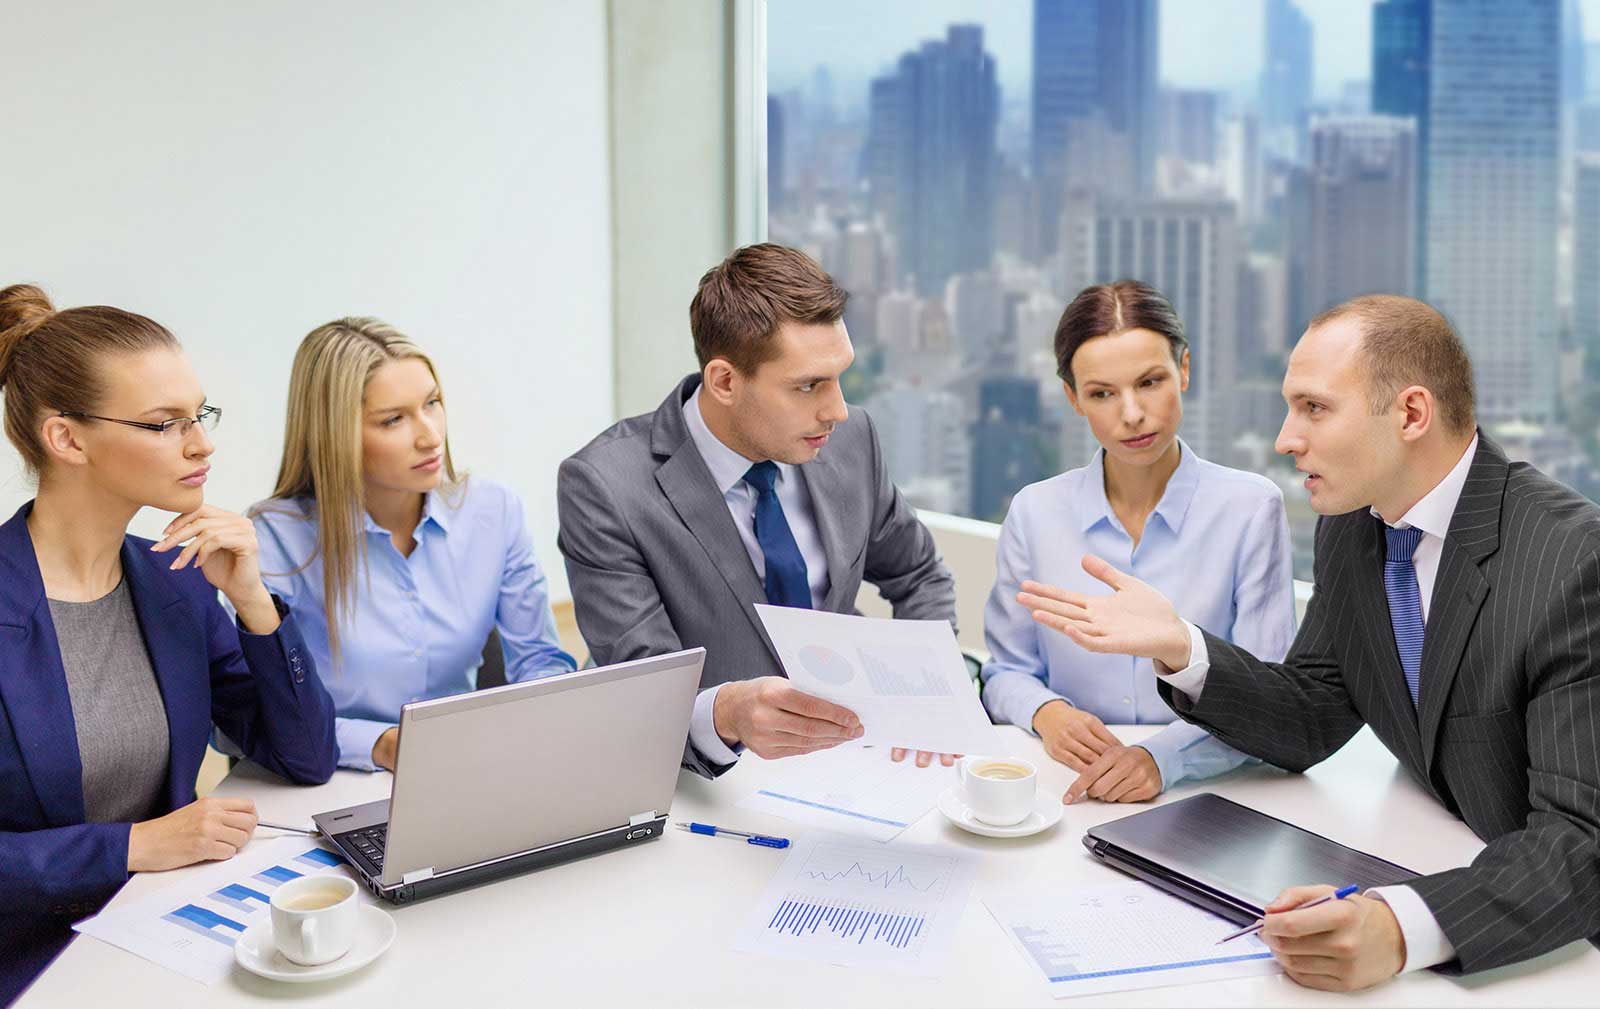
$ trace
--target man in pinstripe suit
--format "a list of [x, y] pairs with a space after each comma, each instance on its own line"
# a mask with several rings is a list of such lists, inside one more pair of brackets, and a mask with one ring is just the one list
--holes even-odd
[[1287, 769], [1302, 770], [1332, 755], [1366, 723], [1422, 785], [1487, 843], [1472, 864], [1313, 908], [1295, 909], [1328, 888], [1292, 887], [1271, 905], [1263, 935], [1293, 979], [1317, 989], [1361, 989], [1406, 970], [1436, 966], [1467, 974], [1526, 959], [1580, 938], [1600, 943], [1600, 538], [1600, 508], [1524, 463], [1513, 463], [1476, 428], [1470, 363], [1457, 335], [1439, 312], [1411, 299], [1373, 295], [1336, 307], [1314, 320], [1291, 356], [1283, 391], [1290, 408], [1277, 447], [1295, 458], [1318, 513], [1314, 596], [1286, 661], [1268, 664], [1182, 620], [1159, 593], [1093, 557], [1083, 566], [1116, 591], [1094, 598], [1028, 582], [1020, 598], [1036, 617], [1090, 650], [1156, 659], [1164, 697], [1177, 713], [1236, 748]]

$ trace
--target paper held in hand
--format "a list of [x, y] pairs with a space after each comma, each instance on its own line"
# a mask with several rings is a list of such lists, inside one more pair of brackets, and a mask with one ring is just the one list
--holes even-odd
[[797, 688], [856, 712], [865, 730], [861, 742], [949, 753], [987, 754], [999, 752], [999, 741], [979, 699], [949, 623], [942, 621], [892, 620], [759, 604], [755, 606], [787, 675]]

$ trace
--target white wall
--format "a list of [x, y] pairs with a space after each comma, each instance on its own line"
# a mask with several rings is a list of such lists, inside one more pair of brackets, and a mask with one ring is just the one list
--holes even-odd
[[[183, 340], [213, 402], [225, 408], [208, 500], [238, 510], [268, 493], [277, 467], [289, 365], [300, 336], [316, 325], [342, 314], [378, 314], [410, 334], [435, 355], [451, 404], [452, 449], [459, 464], [513, 486], [524, 495], [537, 548], [561, 596], [566, 581], [555, 545], [555, 473], [560, 460], [613, 420], [612, 286], [606, 8], [602, 3], [376, 2], [237, 4], [163, 1], [141, 5], [113, 3], [9, 4], [0, 93], [6, 95], [0, 177], [0, 285], [32, 280], [45, 286], [60, 307], [101, 302], [149, 314]], [[0, 446], [0, 507], [6, 516], [31, 493], [12, 450]], [[135, 529], [157, 529], [166, 519], [146, 513]]]
[[732, 160], [731, 8], [726, 0], [610, 0], [612, 116], [615, 225], [616, 401], [623, 416], [655, 410], [681, 376], [697, 370], [687, 312], [701, 276], [735, 247]]

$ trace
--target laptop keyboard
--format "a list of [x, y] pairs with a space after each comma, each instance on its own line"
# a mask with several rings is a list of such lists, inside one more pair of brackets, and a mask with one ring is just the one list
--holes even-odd
[[381, 874], [384, 860], [384, 850], [386, 841], [387, 825], [383, 824], [357, 831], [343, 833], [339, 838], [368, 862], [371, 871], [375, 874]]

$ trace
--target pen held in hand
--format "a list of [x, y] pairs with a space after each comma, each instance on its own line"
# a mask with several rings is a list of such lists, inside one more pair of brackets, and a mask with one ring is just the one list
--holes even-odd
[[[1288, 910], [1298, 910], [1317, 906], [1330, 901], [1343, 899], [1355, 893], [1360, 887], [1353, 885], [1347, 885], [1328, 895], [1298, 906]], [[1266, 919], [1262, 918], [1250, 925], [1240, 929], [1218, 940], [1215, 944], [1218, 945], [1243, 936], [1257, 932], [1263, 927]]]
[[320, 832], [318, 830], [275, 823], [262, 820], [258, 820], [257, 826], [276, 830], [302, 834], [309, 836], [319, 836]]

